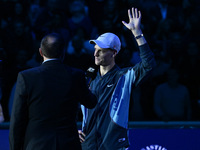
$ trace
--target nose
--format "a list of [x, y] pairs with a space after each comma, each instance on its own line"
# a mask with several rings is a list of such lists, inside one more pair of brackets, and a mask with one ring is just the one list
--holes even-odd
[[94, 51], [94, 55], [96, 58], [99, 54], [98, 55], [98, 50], [96, 50]]

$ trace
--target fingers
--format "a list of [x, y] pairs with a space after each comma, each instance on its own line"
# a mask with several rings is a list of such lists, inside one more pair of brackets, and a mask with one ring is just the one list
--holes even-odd
[[136, 7], [135, 10], [135, 18], [138, 18], [138, 11]]
[[129, 23], [127, 23], [124, 21], [122, 21], [123, 25], [127, 27], [127, 28], [131, 30], [132, 29], [138, 28], [138, 27], [140, 24], [141, 16], [141, 12], [137, 10], [139, 9], [132, 7], [133, 8], [129, 9], [128, 10]]
[[84, 132], [81, 131], [83, 130], [78, 130], [79, 134], [80, 134], [85, 137], [86, 135], [85, 136]]
[[138, 11], [139, 15], [138, 18], [141, 18], [141, 11]]
[[79, 134], [79, 139], [82, 144], [85, 140], [86, 139], [82, 138]]
[[85, 134], [80, 130], [78, 130], [79, 138], [81, 143], [85, 141]]
[[133, 6], [132, 11], [132, 15], [135, 19], [136, 18], [136, 14]]
[[123, 25], [127, 26], [126, 25], [128, 24], [124, 21], [122, 21]]
[[130, 9], [128, 9], [128, 14], [129, 20], [132, 19], [132, 15], [131, 14]]
[[[140, 18], [141, 16], [141, 12], [137, 10], [139, 9], [132, 7], [131, 12], [129, 8], [128, 10], [128, 13], [129, 19], [136, 18]], [[132, 13], [132, 14], [131, 15], [131, 13]]]

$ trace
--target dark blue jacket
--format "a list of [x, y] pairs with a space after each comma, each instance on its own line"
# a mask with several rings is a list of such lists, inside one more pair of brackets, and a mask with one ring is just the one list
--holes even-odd
[[155, 62], [154, 55], [147, 44], [146, 44], [139, 47], [140, 51], [140, 55], [141, 61], [133, 67], [130, 67], [121, 69], [116, 65], [107, 73], [102, 77], [98, 71], [96, 78], [91, 82], [90, 87], [91, 91], [95, 94], [98, 100], [98, 103], [94, 109], [87, 109], [82, 106], [83, 118], [83, 123], [82, 128], [86, 135], [86, 138], [82, 145], [83, 150], [115, 150], [120, 148], [129, 146], [128, 133], [128, 125], [129, 103], [132, 89], [140, 84], [143, 79], [147, 77], [150, 72], [155, 66]]

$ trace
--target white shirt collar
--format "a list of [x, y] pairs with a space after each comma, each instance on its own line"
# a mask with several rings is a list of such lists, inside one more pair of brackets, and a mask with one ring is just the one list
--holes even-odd
[[50, 58], [52, 59], [47, 59], [44, 61], [42, 63], [53, 60], [58, 60], [58, 58]]

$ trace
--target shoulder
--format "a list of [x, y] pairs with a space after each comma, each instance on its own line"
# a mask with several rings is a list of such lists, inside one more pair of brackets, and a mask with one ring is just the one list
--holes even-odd
[[186, 93], [188, 90], [187, 86], [186, 86], [182, 84], [179, 85], [179, 86], [181, 90], [185, 91]]
[[163, 90], [167, 88], [168, 88], [168, 84], [165, 82], [166, 83], [162, 83], [157, 86], [156, 89]]
[[84, 78], [85, 76], [85, 72], [83, 70], [76, 68], [68, 66], [65, 66], [67, 74], [79, 80], [80, 79]]
[[66, 70], [72, 73], [73, 74], [84, 74], [84, 71], [80, 69], [68, 66], [65, 66]]
[[36, 67], [28, 69], [18, 72], [20, 73], [18, 74], [24, 74], [22, 75], [30, 74], [38, 72], [38, 71], [40, 67]]
[[134, 66], [132, 67], [119, 68], [118, 71], [117, 69], [118, 74], [122, 75], [127, 73], [130, 72], [135, 72]]

